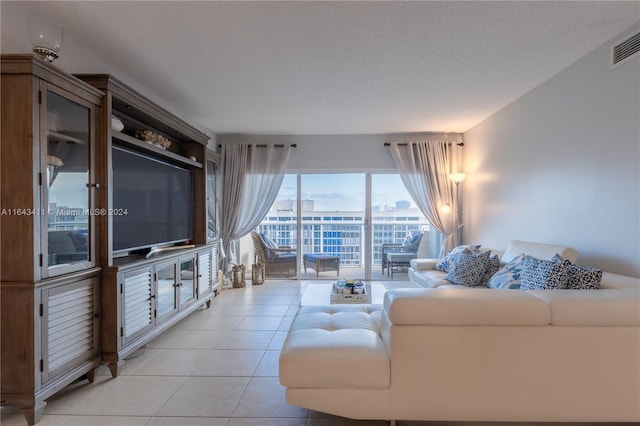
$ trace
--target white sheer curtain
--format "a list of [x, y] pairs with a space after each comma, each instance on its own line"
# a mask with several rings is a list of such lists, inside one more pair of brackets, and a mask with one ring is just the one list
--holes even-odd
[[233, 241], [245, 236], [258, 225], [267, 214], [278, 194], [290, 157], [291, 149], [289, 145], [277, 145], [271, 144], [263, 145], [240, 143], [236, 144], [222, 144], [222, 169], [223, 181], [221, 221], [220, 236], [221, 234], [223, 255], [227, 261], [232, 260], [234, 255]]
[[435, 228], [443, 234], [444, 238], [441, 246], [440, 257], [442, 257], [458, 244], [458, 231], [461, 226], [458, 219], [458, 208], [454, 190], [454, 185], [449, 178], [452, 151], [451, 142], [440, 140], [436, 141], [398, 142], [390, 142], [390, 152], [397, 169], [407, 190], [414, 201], [431, 224]]

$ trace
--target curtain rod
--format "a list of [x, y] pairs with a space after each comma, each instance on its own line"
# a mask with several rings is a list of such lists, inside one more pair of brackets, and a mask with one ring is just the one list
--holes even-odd
[[[459, 142], [461, 143], [456, 143], [457, 146], [464, 147], [464, 142]], [[388, 142], [385, 142], [384, 145], [386, 147], [388, 147], [392, 144]], [[397, 145], [401, 146], [405, 146], [409, 144], [405, 143], [400, 143]], [[452, 144], [450, 141], [448, 144]]]
[[[256, 147], [261, 148], [265, 148], [268, 146], [265, 144], [257, 144]], [[287, 145], [283, 144], [275, 144], [274, 147], [284, 147]], [[290, 147], [295, 148], [297, 148], [297, 144], [290, 144]], [[220, 144], [218, 144], [218, 148], [220, 148], [223, 146]]]

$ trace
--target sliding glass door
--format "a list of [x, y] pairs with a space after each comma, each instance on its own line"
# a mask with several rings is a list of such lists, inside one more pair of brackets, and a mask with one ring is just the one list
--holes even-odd
[[[390, 279], [382, 270], [382, 244], [401, 244], [407, 235], [417, 232], [424, 232], [424, 238], [429, 238], [429, 223], [410, 199], [398, 174], [327, 173], [317, 174], [286, 175], [279, 194], [271, 210], [258, 229], [277, 244], [293, 247], [298, 253], [298, 277], [302, 279], [320, 279], [329, 280], [337, 277], [373, 280]], [[399, 268], [393, 279], [407, 279], [406, 269]], [[334, 261], [338, 262], [338, 267], [332, 266]]]
[[[303, 254], [316, 254], [322, 258], [327, 257], [326, 262], [331, 262], [331, 257], [339, 257], [339, 274], [341, 278], [365, 279], [364, 269], [366, 261], [365, 256], [365, 201], [366, 195], [365, 174], [360, 173], [352, 174], [309, 174], [301, 175], [301, 221]], [[324, 268], [322, 263], [314, 260], [319, 257], [315, 255], [313, 261], [306, 261], [300, 278], [317, 278], [338, 275], [338, 271], [332, 274], [334, 268]]]
[[[426, 218], [417, 207], [406, 190], [399, 174], [371, 174], [371, 217], [372, 251], [372, 279], [386, 279], [390, 277], [387, 265], [383, 265], [383, 246], [388, 247], [387, 251], [402, 251], [402, 247], [394, 250], [393, 246], [401, 246], [407, 237], [411, 237], [417, 233], [422, 233], [422, 238], [426, 238], [424, 244], [432, 242], [434, 236], [429, 234], [430, 226]], [[400, 264], [394, 268], [394, 277], [400, 279], [407, 279], [407, 264]]]

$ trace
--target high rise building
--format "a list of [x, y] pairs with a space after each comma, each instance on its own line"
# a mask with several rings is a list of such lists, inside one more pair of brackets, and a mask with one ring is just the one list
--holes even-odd
[[[304, 209], [301, 216], [302, 236], [302, 253], [329, 253], [341, 256], [341, 265], [364, 266], [364, 251], [365, 237], [364, 212], [338, 212], [316, 211], [312, 209]], [[400, 245], [407, 235], [416, 232], [429, 232], [430, 226], [418, 209], [389, 210], [372, 212], [373, 265], [380, 265], [382, 244], [392, 243]], [[297, 247], [297, 217], [294, 210], [288, 210], [273, 208], [258, 227], [258, 231], [266, 234], [279, 245]], [[277, 204], [278, 208], [284, 204]]]
[[395, 205], [395, 209], [398, 210], [406, 210], [410, 209], [411, 205], [410, 201], [402, 200], [400, 201], [396, 201]]

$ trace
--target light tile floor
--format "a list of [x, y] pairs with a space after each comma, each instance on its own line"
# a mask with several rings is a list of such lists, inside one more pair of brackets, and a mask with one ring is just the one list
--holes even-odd
[[[100, 367], [93, 385], [83, 380], [69, 386], [50, 398], [39, 425], [117, 426], [140, 425], [152, 426], [213, 425], [385, 425], [387, 422], [355, 421], [316, 412], [287, 404], [284, 397], [285, 389], [278, 383], [278, 360], [281, 348], [306, 286], [325, 281], [267, 280], [263, 286], [252, 286], [249, 281], [245, 289], [226, 289], [212, 301], [211, 307], [199, 309], [151, 342], [134, 357], [125, 362], [118, 378], [112, 379], [106, 366]], [[18, 409], [4, 406], [0, 412], [1, 426], [27, 425], [26, 421]], [[406, 281], [383, 282], [388, 287], [407, 287], [411, 284]]]
[[[154, 340], [136, 357], [130, 359], [124, 364], [119, 377], [112, 379], [106, 367], [100, 367], [93, 385], [83, 380], [69, 386], [49, 399], [40, 426], [237, 426], [336, 426], [349, 425], [386, 426], [386, 421], [355, 421], [286, 404], [285, 389], [278, 383], [278, 357], [289, 327], [298, 308], [301, 295], [307, 285], [324, 281], [267, 280], [265, 285], [225, 290], [213, 300], [210, 309], [199, 309]], [[5, 426], [27, 425], [19, 410], [4, 406], [0, 411], [0, 425]], [[491, 423], [457, 422], [420, 422], [398, 421], [398, 426], [428, 425], [433, 426], [490, 425]], [[387, 288], [410, 287], [409, 281], [382, 281]], [[503, 426], [512, 424], [529, 425], [533, 423], [499, 423]], [[552, 422], [538, 425], [551, 426]]]

